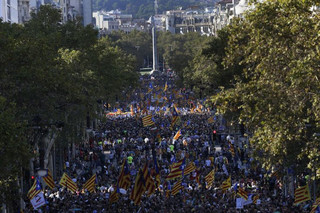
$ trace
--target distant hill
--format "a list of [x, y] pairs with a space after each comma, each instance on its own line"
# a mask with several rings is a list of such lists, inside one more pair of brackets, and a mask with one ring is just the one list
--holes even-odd
[[[119, 9], [125, 13], [132, 14], [134, 18], [149, 18], [154, 12], [154, 0], [93, 0], [93, 10], [103, 10], [108, 11], [112, 10]], [[181, 7], [184, 9], [188, 8], [191, 6], [212, 6], [219, 0], [158, 0], [158, 13], [160, 14], [164, 11], [177, 9], [177, 8]]]

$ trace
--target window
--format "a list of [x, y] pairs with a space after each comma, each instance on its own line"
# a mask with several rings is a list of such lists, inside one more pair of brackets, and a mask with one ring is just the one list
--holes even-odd
[[10, 21], [11, 19], [11, 11], [10, 6], [7, 6], [7, 17]]

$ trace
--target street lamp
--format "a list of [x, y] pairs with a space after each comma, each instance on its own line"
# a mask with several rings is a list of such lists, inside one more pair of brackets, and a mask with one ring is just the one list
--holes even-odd
[[46, 169], [41, 169], [37, 170], [37, 175], [41, 177], [47, 176], [48, 174], [48, 170]]

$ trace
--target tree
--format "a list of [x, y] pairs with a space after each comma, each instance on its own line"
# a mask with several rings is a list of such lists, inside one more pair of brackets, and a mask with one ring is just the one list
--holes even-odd
[[32, 15], [32, 19], [23, 26], [9, 24], [0, 22], [0, 42], [1, 46], [0, 53], [0, 94], [10, 102], [16, 103], [16, 122], [25, 122], [30, 127], [36, 127], [41, 129], [29, 138], [33, 145], [40, 148], [40, 160], [41, 164], [36, 166], [43, 168], [47, 166], [50, 148], [55, 139], [65, 135], [70, 132], [69, 137], [63, 140], [66, 144], [74, 142], [82, 133], [85, 127], [86, 115], [95, 115], [99, 104], [101, 105], [101, 100], [114, 99], [117, 93], [134, 84], [138, 80], [133, 67], [134, 59], [117, 47], [111, 46], [107, 40], [97, 40], [97, 31], [91, 27], [83, 27], [78, 21], [61, 24], [61, 13], [50, 6], [41, 6], [40, 10]]
[[148, 58], [152, 56], [152, 38], [150, 33], [138, 31], [133, 31], [128, 34], [125, 33], [120, 31], [116, 32], [115, 31], [111, 34], [107, 36], [112, 40], [112, 44], [114, 47], [117, 46], [119, 47], [128, 54], [135, 56], [136, 62], [134, 66], [138, 72], [139, 68], [147, 66], [145, 62]]
[[[223, 66], [223, 61], [226, 56], [226, 49], [228, 42], [228, 38], [230, 34], [230, 30], [228, 26], [219, 31], [217, 37], [210, 37], [203, 46], [201, 51], [198, 51], [193, 59], [187, 69], [184, 70], [184, 83], [187, 87], [191, 87], [196, 91], [200, 91], [204, 96], [213, 94], [219, 91], [220, 87], [229, 88], [233, 86], [234, 76], [240, 76], [242, 69], [234, 63], [233, 64], [235, 65], [228, 67]], [[241, 60], [237, 59], [238, 63]]]
[[181, 86], [185, 79], [184, 72], [185, 69], [190, 66], [191, 63], [188, 63], [196, 56], [197, 52], [201, 51], [201, 49], [205, 42], [208, 38], [200, 35], [198, 33], [192, 32], [188, 33], [184, 35], [178, 34], [173, 35], [168, 32], [164, 33], [160, 33], [158, 38], [159, 52], [161, 55], [161, 51], [167, 62], [170, 66], [177, 74], [179, 76], [179, 80], [178, 84]]
[[27, 142], [26, 135], [26, 127], [25, 123], [17, 121], [16, 113], [15, 104], [8, 102], [4, 97], [0, 96], [0, 132], [1, 136], [0, 141], [0, 192], [1, 190], [0, 199], [0, 203], [7, 203], [8, 206], [14, 206], [14, 201], [19, 202], [17, 191], [17, 182], [18, 176], [22, 176], [22, 168], [27, 168], [29, 160], [31, 157], [31, 150]]
[[[257, 3], [254, 11], [247, 14], [244, 19], [231, 26], [231, 31], [226, 51], [225, 64], [229, 65], [242, 55], [239, 65], [244, 67], [241, 77], [235, 79], [236, 83], [234, 87], [224, 90], [213, 98], [217, 105], [220, 112], [238, 112], [240, 121], [244, 122], [253, 131], [253, 136], [250, 141], [256, 157], [268, 168], [279, 164], [285, 167], [294, 165], [297, 171], [301, 171], [307, 167], [312, 168], [319, 165], [319, 159], [316, 153], [319, 148], [319, 140], [313, 134], [319, 130], [319, 74], [319, 34], [319, 14], [310, 11], [311, 1], [305, 1], [291, 0], [289, 1], [267, 1], [263, 3]], [[307, 130], [309, 125], [313, 130]]]

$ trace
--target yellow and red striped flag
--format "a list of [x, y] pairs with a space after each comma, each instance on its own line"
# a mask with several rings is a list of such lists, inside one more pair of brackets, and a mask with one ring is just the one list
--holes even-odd
[[229, 150], [232, 155], [232, 157], [235, 157], [235, 152], [234, 145], [230, 142], [232, 141], [228, 141], [229, 145]]
[[227, 180], [223, 181], [223, 182], [220, 188], [225, 192], [226, 191], [231, 187], [231, 176], [229, 176]]
[[239, 187], [237, 193], [238, 195], [246, 200], [248, 200], [248, 194], [243, 188]]
[[177, 181], [174, 185], [171, 191], [171, 194], [174, 195], [175, 195], [183, 189], [182, 182], [181, 178], [180, 180]]
[[146, 163], [143, 169], [143, 177], [145, 181], [145, 184], [148, 197], [149, 196], [155, 192], [156, 188], [155, 183], [150, 174], [148, 167], [148, 163]]
[[281, 171], [277, 170], [273, 172], [272, 171], [271, 177], [274, 177], [278, 180], [280, 180], [280, 172]]
[[173, 138], [175, 140], [177, 140], [181, 135], [181, 129], [179, 129]]
[[295, 205], [309, 200], [311, 200], [311, 198], [308, 183], [307, 185], [300, 187], [296, 189], [294, 194], [295, 196], [294, 206]]
[[166, 180], [170, 180], [175, 179], [181, 177], [182, 177], [182, 171], [181, 167], [184, 162], [184, 159], [180, 160], [179, 162], [175, 163], [172, 164], [170, 173], [169, 174], [166, 179]]
[[143, 177], [143, 173], [141, 169], [140, 168], [138, 175], [136, 176], [135, 183], [134, 187], [131, 193], [130, 198], [133, 202], [134, 200], [135, 205], [139, 205], [141, 201], [141, 198], [146, 189], [145, 185], [145, 181]]
[[87, 189], [90, 193], [93, 193], [95, 189], [96, 175], [95, 173], [91, 178], [87, 180], [87, 181], [83, 186], [83, 188]]
[[318, 197], [312, 206], [312, 208], [310, 212], [311, 213], [316, 213], [317, 209], [319, 212], [320, 208], [319, 210], [320, 201], [320, 197], [319, 199]]
[[51, 190], [55, 187], [55, 185], [52, 174], [49, 169], [46, 176], [43, 176], [43, 179], [44, 181]]
[[41, 192], [41, 190], [39, 189], [37, 189], [37, 180], [35, 179], [33, 184], [31, 188], [29, 190], [27, 194], [27, 196], [30, 200], [35, 197], [35, 196]]
[[153, 120], [152, 119], [152, 115], [148, 115], [142, 118], [143, 126], [145, 127], [150, 126], [155, 124]]
[[206, 121], [210, 124], [212, 124], [214, 122], [214, 118], [212, 117], [211, 117]]
[[111, 204], [118, 201], [119, 199], [119, 195], [118, 188], [116, 188], [110, 195], [109, 199], [109, 203]]
[[215, 175], [214, 169], [209, 173], [208, 174], [205, 178], [205, 180], [207, 184], [206, 189], [207, 187], [207, 189], [211, 187], [213, 183]]
[[60, 185], [65, 187], [69, 190], [74, 193], [76, 192], [78, 188], [75, 182], [65, 173], [64, 173], [59, 183]]
[[130, 172], [128, 166], [127, 160], [125, 158], [124, 161], [122, 165], [122, 167], [118, 180], [119, 187], [127, 190], [130, 186], [131, 185], [130, 176]]
[[252, 198], [253, 203], [256, 204], [258, 199], [259, 199], [259, 195], [257, 194], [258, 195], [254, 195]]
[[186, 175], [192, 172], [196, 169], [194, 162], [190, 162], [186, 167], [184, 170], [184, 175]]

